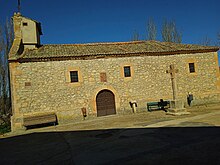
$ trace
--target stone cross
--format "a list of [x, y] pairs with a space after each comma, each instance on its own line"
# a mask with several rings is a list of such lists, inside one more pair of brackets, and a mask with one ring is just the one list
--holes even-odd
[[20, 4], [20, 0], [18, 0], [18, 13], [20, 13], [21, 5]]
[[178, 69], [175, 69], [175, 67], [174, 64], [170, 65], [170, 69], [165, 72], [170, 73], [171, 77], [172, 86], [173, 94], [173, 100], [176, 100], [177, 98], [177, 88], [176, 77], [176, 73], [178, 73]]

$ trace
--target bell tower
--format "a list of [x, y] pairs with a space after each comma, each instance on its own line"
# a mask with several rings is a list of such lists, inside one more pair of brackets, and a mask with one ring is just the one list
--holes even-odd
[[13, 19], [14, 29], [14, 35], [15, 39], [21, 39], [22, 45], [23, 43], [24, 48], [28, 48], [30, 49], [35, 48], [40, 46], [40, 35], [42, 35], [41, 24], [38, 22], [29, 18], [24, 17], [18, 12], [19, 13], [15, 13], [12, 19]]

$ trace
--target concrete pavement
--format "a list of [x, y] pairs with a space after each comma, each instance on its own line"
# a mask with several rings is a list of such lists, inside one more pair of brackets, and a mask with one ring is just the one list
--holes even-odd
[[[187, 126], [191, 127], [198, 126], [220, 126], [220, 111], [216, 111], [218, 112], [211, 112], [209, 113], [196, 116], [183, 118], [181, 119], [172, 120], [161, 122], [157, 122], [159, 123], [151, 124], [144, 127], [146, 128], [153, 128], [169, 126], [170, 127], [178, 127], [183, 126], [187, 127]], [[187, 122], [191, 122], [191, 124], [187, 125], [185, 123]], [[201, 124], [199, 125], [194, 125], [199, 122]]]

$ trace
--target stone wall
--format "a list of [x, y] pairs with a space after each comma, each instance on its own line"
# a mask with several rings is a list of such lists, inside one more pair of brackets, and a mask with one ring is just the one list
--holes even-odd
[[[174, 64], [179, 71], [177, 75], [178, 99], [186, 100], [187, 93], [190, 92], [194, 95], [193, 105], [219, 101], [220, 86], [219, 79], [219, 73], [217, 53], [200, 53], [196, 54], [187, 54], [164, 56], [143, 56], [135, 57], [109, 58], [86, 60], [52, 61], [44, 62], [10, 63], [13, 106], [13, 117], [12, 121], [14, 124], [22, 122], [22, 116], [29, 114], [36, 114], [44, 112], [57, 112], [59, 123], [63, 123], [82, 119], [81, 108], [86, 107], [88, 111], [88, 117], [96, 117], [96, 95], [103, 89], [111, 90], [115, 95], [117, 114], [124, 113], [131, 113], [129, 101], [136, 100], [138, 105], [137, 111], [146, 110], [146, 103], [150, 101], [157, 101], [161, 98], [168, 100], [172, 100], [172, 92], [170, 74], [166, 73], [170, 64]], [[79, 72], [79, 83], [70, 83], [69, 71], [76, 70]], [[131, 66], [132, 73], [131, 77], [125, 78], [123, 72], [123, 66]], [[196, 73], [189, 73], [188, 63], [195, 62]], [[100, 73], [106, 73], [107, 78], [107, 82], [100, 82]]]

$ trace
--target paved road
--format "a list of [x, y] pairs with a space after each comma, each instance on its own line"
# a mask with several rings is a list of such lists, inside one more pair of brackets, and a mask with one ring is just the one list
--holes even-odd
[[[185, 117], [168, 119], [160, 122], [151, 122], [151, 124], [142, 122], [136, 123], [125, 128], [90, 130], [74, 131], [70, 130], [70, 125], [68, 128], [69, 131], [65, 131], [63, 127], [57, 127], [56, 130], [50, 129], [24, 135], [16, 136], [0, 139], [0, 165], [17, 164], [79, 164], [81, 165], [86, 164], [143, 164], [151, 165], [164, 164], [176, 164], [180, 165], [193, 164], [217, 165], [220, 164], [220, 111], [217, 110], [212, 112], [203, 114]], [[115, 122], [118, 120], [113, 117]], [[86, 124], [92, 124], [90, 121]]]

